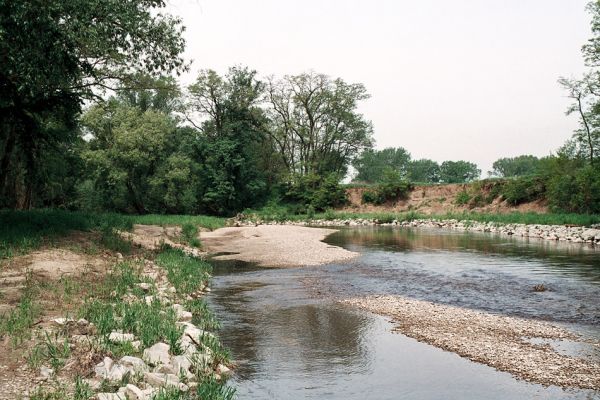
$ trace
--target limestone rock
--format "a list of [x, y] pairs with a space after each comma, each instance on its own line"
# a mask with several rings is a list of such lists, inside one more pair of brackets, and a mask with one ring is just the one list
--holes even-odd
[[149, 370], [149, 368], [146, 364], [141, 358], [130, 356], [124, 356], [119, 360], [119, 364], [126, 368], [130, 371], [135, 372], [145, 372]]
[[147, 398], [146, 394], [139, 388], [136, 386], [132, 384], [127, 384], [124, 391], [123, 392], [126, 396], [128, 400], [146, 400]]
[[170, 364], [170, 357], [169, 353], [170, 345], [160, 342], [151, 347], [144, 350], [143, 355], [143, 359], [147, 361], [148, 363], [156, 365], [161, 364]]
[[112, 342], [115, 343], [131, 342], [135, 340], [135, 338], [133, 334], [127, 333], [123, 333], [114, 331], [112, 332], [111, 332], [108, 339]]

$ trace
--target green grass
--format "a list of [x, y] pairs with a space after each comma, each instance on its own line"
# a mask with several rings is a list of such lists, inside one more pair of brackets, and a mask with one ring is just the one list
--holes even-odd
[[27, 274], [25, 286], [22, 292], [21, 297], [17, 306], [9, 312], [0, 316], [0, 337], [9, 336], [14, 346], [20, 345], [24, 341], [31, 338], [31, 328], [41, 313], [41, 308], [36, 302], [36, 298], [38, 294], [38, 287], [29, 274]]
[[45, 242], [64, 236], [73, 231], [90, 231], [94, 230], [102, 232], [102, 243], [109, 248], [123, 253], [127, 252], [128, 245], [114, 235], [114, 230], [130, 230], [134, 224], [153, 224], [162, 226], [191, 224], [196, 227], [200, 226], [211, 229], [219, 228], [225, 225], [226, 218], [207, 216], [168, 215], [127, 215], [112, 213], [103, 213], [99, 214], [53, 209], [41, 209], [26, 211], [0, 210], [0, 260], [27, 253], [39, 247]]
[[176, 249], [166, 249], [157, 256], [156, 263], [167, 270], [167, 277], [176, 289], [177, 293], [185, 295], [190, 294], [199, 289], [201, 285], [207, 285], [212, 267], [209, 263], [198, 258], [187, 255], [182, 250]]
[[164, 215], [151, 214], [147, 215], [127, 215], [121, 216], [132, 223], [139, 224], [146, 224], [166, 226], [171, 225], [177, 225], [192, 224], [196, 226], [199, 226], [213, 230], [225, 226], [227, 219], [222, 217], [198, 215]]

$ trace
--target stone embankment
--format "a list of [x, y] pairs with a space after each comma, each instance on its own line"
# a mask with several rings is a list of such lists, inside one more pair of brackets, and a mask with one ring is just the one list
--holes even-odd
[[600, 229], [593, 227], [572, 226], [564, 225], [522, 224], [506, 224], [495, 222], [480, 222], [468, 220], [462, 220], [451, 219], [447, 220], [425, 219], [417, 219], [409, 221], [394, 220], [390, 222], [373, 219], [338, 219], [328, 220], [318, 219], [307, 221], [284, 221], [280, 222], [255, 220], [238, 220], [234, 221], [235, 226], [254, 226], [263, 224], [274, 225], [323, 226], [331, 227], [340, 226], [390, 226], [420, 228], [448, 229], [460, 231], [485, 232], [527, 238], [534, 238], [553, 241], [561, 241], [575, 243], [589, 243], [600, 249]]
[[[200, 376], [220, 380], [231, 373], [228, 367], [216, 361], [213, 352], [205, 343], [205, 339], [218, 340], [212, 332], [201, 329], [192, 323], [193, 314], [179, 303], [201, 297], [211, 289], [202, 284], [195, 293], [183, 297], [178, 294], [176, 288], [170, 283], [164, 270], [149, 260], [144, 260], [143, 278], [152, 283], [142, 282], [136, 285], [145, 295], [139, 296], [129, 293], [114, 302], [154, 304], [160, 302], [162, 313], [167, 313], [170, 309], [174, 311], [181, 336], [177, 341], [178, 349], [173, 349], [168, 343], [158, 342], [144, 349], [142, 343], [134, 334], [120, 331], [113, 331], [105, 338], [98, 334], [94, 324], [84, 319], [77, 320], [65, 317], [53, 319], [54, 330], [74, 333], [69, 338], [76, 353], [79, 346], [85, 352], [96, 352], [103, 340], [132, 349], [133, 353], [122, 356], [114, 360], [106, 355], [94, 368], [91, 377], [85, 381], [96, 394], [94, 398], [98, 400], [151, 400], [163, 390], [186, 392], [196, 387]], [[40, 370], [40, 382], [54, 378], [55, 370], [43, 365]], [[106, 391], [105, 387], [115, 387], [115, 391]]]

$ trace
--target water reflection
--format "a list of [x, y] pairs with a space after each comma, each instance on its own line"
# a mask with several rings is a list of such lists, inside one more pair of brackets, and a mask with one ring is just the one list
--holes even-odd
[[[328, 242], [360, 251], [362, 256], [353, 262], [326, 266], [279, 269], [264, 269], [251, 264], [229, 261], [217, 261], [210, 303], [224, 325], [220, 336], [239, 364], [232, 382], [242, 399], [389, 399], [408, 398], [431, 399], [504, 399], [508, 398], [579, 399], [595, 398], [600, 394], [588, 391], [564, 391], [555, 387], [544, 387], [516, 380], [511, 376], [399, 335], [390, 333], [391, 326], [382, 318], [343, 307], [313, 294], [319, 292], [334, 298], [374, 293], [391, 293], [496, 312], [565, 322], [572, 321], [587, 324], [583, 327], [593, 336], [599, 333], [600, 320], [598, 253], [581, 248], [555, 247], [543, 242], [531, 243], [486, 235], [434, 231], [375, 229], [344, 230], [329, 237]], [[543, 283], [551, 290], [541, 293], [531, 292], [534, 283]], [[570, 347], [569, 343], [557, 343], [568, 351], [583, 351]]]

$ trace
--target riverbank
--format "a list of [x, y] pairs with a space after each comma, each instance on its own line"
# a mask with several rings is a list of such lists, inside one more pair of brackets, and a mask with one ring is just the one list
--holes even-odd
[[[26, 239], [28, 231], [35, 234], [35, 243], [15, 236], [3, 235], [5, 249], [12, 249], [1, 258], [0, 285], [3, 295], [0, 302], [0, 399], [30, 398], [35, 399], [111, 400], [168, 398], [205, 399], [232, 399], [235, 391], [223, 383], [231, 372], [229, 354], [215, 334], [220, 324], [207, 307], [204, 297], [209, 290], [211, 264], [195, 256], [204, 254], [189, 244], [181, 228], [137, 225], [129, 232], [122, 223], [106, 220], [91, 224], [89, 217], [64, 213], [22, 213], [21, 224], [6, 229], [22, 233]], [[171, 219], [189, 223], [198, 222], [199, 218], [176, 217]], [[36, 226], [43, 220], [50, 223], [43, 227], [46, 234], [36, 233]], [[64, 225], [64, 216], [79, 222]], [[102, 224], [107, 227], [99, 232], [96, 227]]]
[[346, 226], [383, 226], [421, 228], [450, 229], [460, 231], [484, 232], [518, 237], [588, 244], [600, 250], [600, 228], [596, 224], [592, 227], [565, 225], [529, 224], [521, 223], [505, 223], [493, 221], [484, 222], [466, 219], [446, 219], [428, 218], [392, 219], [388, 217], [384, 219], [375, 216], [373, 217], [314, 219], [277, 221], [251, 217], [236, 220], [231, 222], [237, 226], [281, 225], [327, 227]]
[[[582, 338], [567, 330], [544, 322], [497, 315], [446, 305], [410, 299], [398, 296], [370, 296], [344, 300], [342, 303], [391, 318], [395, 326], [394, 330], [404, 335], [472, 360], [512, 374], [530, 382], [572, 388], [600, 390], [600, 365], [584, 358], [561, 354], [553, 347], [547, 343], [556, 340], [566, 340], [570, 342], [583, 342]], [[600, 343], [587, 343], [591, 346], [600, 346]], [[539, 339], [546, 343], [535, 343]]]

